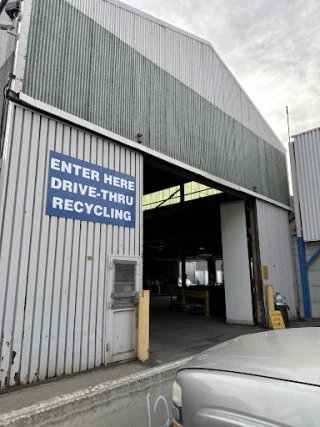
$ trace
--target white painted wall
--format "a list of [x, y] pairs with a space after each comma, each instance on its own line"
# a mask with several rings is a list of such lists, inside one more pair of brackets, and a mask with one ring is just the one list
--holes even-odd
[[295, 273], [293, 257], [293, 252], [290, 227], [289, 222], [288, 211], [263, 201], [256, 200], [257, 212], [257, 217], [259, 237], [259, 244], [261, 264], [268, 267], [269, 279], [264, 283], [274, 285], [274, 291], [279, 292], [286, 297], [286, 301], [290, 308], [289, 317], [294, 320], [297, 316], [297, 295], [295, 287]]
[[221, 220], [222, 242], [225, 288], [226, 308], [227, 323], [235, 323], [252, 325], [254, 323], [253, 318], [252, 299], [250, 277], [246, 222], [245, 211], [245, 203], [241, 201], [221, 205]]

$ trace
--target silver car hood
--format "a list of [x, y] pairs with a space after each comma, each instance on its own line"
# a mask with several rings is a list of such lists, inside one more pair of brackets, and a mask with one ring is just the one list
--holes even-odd
[[261, 376], [315, 385], [320, 386], [320, 328], [313, 327], [311, 328], [292, 329], [275, 331], [270, 331], [242, 336], [216, 346], [202, 353], [190, 361], [181, 369], [200, 369], [217, 370]]

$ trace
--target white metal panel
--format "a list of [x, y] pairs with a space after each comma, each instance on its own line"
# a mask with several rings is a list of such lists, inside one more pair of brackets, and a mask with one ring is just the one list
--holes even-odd
[[[31, 241], [30, 236], [32, 232], [33, 218], [34, 213], [33, 210], [35, 193], [36, 175], [36, 169], [30, 169], [29, 176], [29, 185], [27, 186], [25, 204], [25, 217], [22, 247], [21, 250], [23, 254], [30, 250]], [[20, 263], [19, 280], [20, 288], [18, 292], [17, 306], [23, 305], [26, 292], [26, 283], [25, 279], [28, 272], [28, 259], [21, 258]], [[31, 133], [30, 158], [37, 156], [38, 146], [38, 134], [40, 121], [39, 117], [35, 117], [34, 124], [32, 127]], [[14, 338], [13, 347], [18, 348], [22, 346], [21, 338], [23, 321], [25, 313], [21, 312], [14, 322], [15, 326], [13, 337]], [[19, 352], [17, 352], [16, 358], [17, 358], [16, 362], [19, 366], [19, 362], [21, 353], [21, 347]], [[14, 373], [11, 371], [11, 382], [14, 382]], [[33, 292], [32, 288], [30, 292]], [[27, 331], [28, 334], [31, 331]]]
[[134, 354], [135, 345], [134, 340], [135, 313], [135, 310], [131, 309], [127, 309], [123, 310], [118, 310], [114, 312], [113, 333], [113, 353], [118, 356], [117, 361], [128, 353]]
[[[12, 119], [11, 129], [7, 130], [4, 164], [1, 177], [2, 189], [0, 211], [0, 313], [0, 326], [2, 337], [0, 350], [1, 370], [0, 376], [1, 388], [20, 382], [27, 383], [54, 376], [85, 370], [105, 363], [106, 323], [107, 315], [106, 290], [108, 278], [108, 255], [133, 256], [138, 262], [141, 256], [141, 222], [142, 192], [142, 155], [81, 130], [11, 103]], [[137, 184], [136, 196], [137, 212], [135, 229], [127, 230], [109, 225], [45, 216], [49, 150], [54, 150], [135, 176]], [[139, 275], [138, 288], [142, 279]]]
[[[65, 0], [86, 15], [144, 56], [239, 122], [247, 127], [256, 134], [280, 150], [284, 152], [284, 148], [275, 134], [227, 67], [209, 42], [179, 29], [118, 1], [110, 0], [98, 0], [94, 2], [86, 0]], [[250, 115], [242, 114], [242, 103], [245, 109], [249, 109]], [[214, 84], [210, 84], [214, 78]], [[242, 96], [238, 96], [239, 92]]]
[[295, 136], [293, 145], [296, 165], [296, 177], [299, 193], [301, 217], [302, 222], [303, 238], [306, 242], [320, 240], [320, 223], [319, 219], [320, 205], [320, 170], [319, 166], [320, 154], [320, 129], [317, 129]]
[[[37, 281], [42, 282], [44, 271], [39, 272], [37, 268], [38, 262], [41, 262], [41, 256], [44, 256], [43, 247], [43, 242], [47, 240], [48, 234], [42, 220], [42, 209], [33, 209], [33, 217], [29, 267], [28, 275], [29, 283], [28, 292], [26, 300], [24, 327], [24, 333], [21, 354], [21, 377], [28, 378], [30, 373], [31, 377], [30, 381], [34, 381], [38, 371], [38, 357], [40, 345], [41, 311], [34, 311], [34, 306], [40, 306], [39, 301], [43, 300], [42, 294], [36, 285]], [[38, 159], [35, 164], [36, 176], [34, 202], [34, 206], [41, 207], [43, 202], [42, 184], [45, 178], [46, 169], [42, 165], [41, 159], [46, 157], [46, 144], [42, 144], [38, 148], [38, 138], [36, 138], [37, 142], [37, 155]], [[48, 120], [42, 120], [40, 130], [40, 116], [37, 121], [36, 117], [33, 124], [34, 133], [40, 132], [39, 140], [45, 140], [48, 130]], [[36, 364], [31, 362], [37, 360]]]
[[245, 206], [245, 202], [235, 202], [221, 205], [221, 226], [222, 240], [223, 262], [225, 289], [226, 309], [227, 322], [232, 323], [240, 323], [252, 325], [254, 323], [253, 318], [253, 314], [251, 285], [249, 265], [249, 260]]
[[265, 284], [270, 284], [274, 286], [274, 291], [279, 292], [286, 297], [290, 309], [289, 314], [290, 318], [296, 318], [297, 314], [297, 308], [298, 304], [296, 292], [295, 270], [293, 256], [292, 239], [289, 224], [288, 212], [280, 208], [265, 202], [256, 200], [257, 212], [257, 217], [259, 237], [259, 243], [261, 264], [268, 267], [269, 275], [268, 281], [264, 281]]
[[[5, 245], [6, 249], [1, 251], [0, 263], [1, 281], [4, 287], [0, 293], [0, 328], [1, 332], [5, 327], [9, 332], [11, 340], [12, 335], [11, 330], [12, 320], [12, 314], [17, 285], [15, 282], [12, 288], [13, 292], [8, 293], [6, 284], [9, 279], [10, 273], [11, 258], [10, 253], [10, 243], [12, 239], [16, 194], [17, 189], [15, 183], [19, 168], [20, 150], [20, 144], [15, 142], [21, 140], [21, 131], [23, 120], [23, 115], [20, 110], [15, 116], [15, 122], [19, 125], [13, 129], [11, 149], [10, 156], [12, 160], [9, 167], [16, 171], [16, 176], [9, 176], [8, 178], [1, 172], [1, 180], [6, 181], [7, 187], [2, 186], [3, 197], [1, 197], [2, 204], [6, 203], [6, 210], [0, 205], [1, 218], [0, 225], [1, 229], [0, 242], [1, 246]], [[6, 370], [2, 368], [2, 358], [1, 361], [0, 380], [2, 386], [9, 382], [9, 367], [10, 351], [8, 348], [4, 348], [3, 362]], [[18, 241], [14, 250], [17, 251], [20, 245], [20, 241]], [[8, 318], [4, 315], [10, 307], [10, 312]], [[6, 342], [2, 337], [1, 348]], [[9, 166], [5, 170], [8, 172]], [[15, 238], [20, 238], [17, 234]]]

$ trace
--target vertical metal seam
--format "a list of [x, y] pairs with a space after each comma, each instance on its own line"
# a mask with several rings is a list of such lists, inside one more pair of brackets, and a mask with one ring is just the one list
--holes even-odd
[[[10, 129], [10, 140], [8, 137], [8, 149], [9, 151], [8, 156], [9, 160], [9, 164], [6, 171], [6, 186], [4, 189], [4, 193], [3, 206], [4, 207], [0, 206], [3, 210], [3, 219], [0, 225], [1, 229], [0, 240], [0, 251], [2, 250], [3, 232], [4, 224], [5, 210], [7, 205], [8, 183], [9, 181], [10, 167], [12, 156], [12, 151], [13, 129], [16, 117], [16, 109], [13, 105], [12, 118], [12, 123]], [[5, 310], [7, 294], [7, 290], [8, 286], [7, 281], [7, 277], [5, 282], [6, 288], [4, 293], [3, 304], [3, 308], [0, 313], [1, 323], [0, 322], [1, 327], [0, 334], [0, 360], [2, 360], [2, 350], [4, 342], [4, 330], [5, 314]], [[3, 387], [3, 385], [0, 377], [0, 387]], [[1, 177], [2, 179], [2, 174]], [[1, 365], [2, 367], [2, 362]]]
[[[49, 351], [49, 347], [51, 323], [51, 316], [50, 316], [48, 348], [45, 350], [41, 347], [43, 347], [43, 319], [42, 317], [41, 330], [41, 340], [39, 356], [39, 370], [40, 372], [41, 364], [41, 355], [43, 351], [43, 350], [48, 352], [47, 353], [47, 365], [45, 369], [46, 373], [46, 378], [48, 377], [49, 361], [50, 352]], [[47, 242], [47, 254], [46, 259], [48, 259], [49, 251], [50, 251], [49, 247], [50, 239], [52, 228], [52, 221], [49, 221], [49, 227], [48, 225], [49, 230]], [[47, 289], [44, 289], [43, 296], [42, 315], [44, 314], [46, 295], [47, 295], [46, 290]], [[54, 145], [56, 144], [57, 128], [57, 122], [55, 122], [55, 126]], [[54, 284], [52, 287], [51, 300], [53, 299]], [[45, 278], [47, 278], [47, 271], [48, 273], [47, 262], [46, 265], [46, 269]], [[54, 252], [56, 253], [56, 249], [57, 241], [54, 248]], [[55, 258], [55, 254], [54, 255], [54, 260]], [[52, 315], [52, 311], [51, 309], [51, 313]], [[56, 241], [57, 237], [56, 235]]]
[[[29, 359], [28, 366], [28, 376], [30, 380], [31, 372], [31, 363], [32, 345], [34, 332], [34, 328], [32, 327], [31, 330], [31, 338], [29, 348], [28, 361]], [[33, 327], [34, 321], [34, 317], [36, 304], [36, 298], [38, 286], [38, 280], [35, 280], [34, 291], [33, 305], [32, 316], [32, 325]], [[40, 115], [39, 122], [38, 143], [40, 140], [41, 131], [42, 125], [42, 118]], [[36, 166], [38, 166], [39, 162], [39, 146], [37, 152]], [[41, 232], [42, 226], [43, 219], [41, 214], [40, 218], [40, 222], [39, 229]], [[39, 266], [40, 250], [38, 250], [37, 259], [37, 266]], [[36, 167], [36, 174], [35, 179], [37, 184], [38, 172], [38, 167]], [[30, 258], [31, 252], [29, 255], [29, 269], [30, 267]], [[48, 136], [49, 126], [48, 125], [47, 132], [47, 140]], [[34, 197], [34, 199], [34, 209], [35, 207], [35, 203], [36, 201]], [[43, 206], [41, 206], [41, 211], [43, 211]], [[43, 194], [42, 200], [44, 200], [44, 196]], [[39, 236], [42, 236], [40, 231]], [[40, 242], [38, 242], [39, 247], [40, 246]], [[29, 270], [28, 272], [28, 278], [29, 276]]]
[[[46, 292], [45, 287], [43, 292], [42, 299], [42, 318], [40, 332], [40, 342], [38, 356], [38, 378], [40, 375], [41, 353], [43, 349], [42, 348], [42, 339], [41, 339], [43, 335], [43, 319], [45, 303], [45, 298]], [[45, 197], [46, 190], [44, 184], [43, 187], [42, 208], [42, 212], [44, 212], [44, 205], [46, 200]], [[45, 168], [47, 173], [48, 146], [46, 144], [46, 163]], [[46, 244], [47, 248], [47, 252], [46, 259], [48, 258], [49, 248], [49, 238], [48, 238]], [[47, 276], [47, 262], [44, 268], [45, 268], [44, 274], [44, 278], [48, 277]], [[51, 120], [47, 120], [49, 121], [47, 129], [47, 134], [48, 134], [47, 138], [49, 137], [50, 121]], [[48, 232], [49, 230], [48, 236], [50, 235], [51, 224], [50, 220], [48, 226]], [[55, 134], [54, 137], [55, 139], [57, 125], [55, 122], [54, 130]], [[38, 268], [37, 279], [37, 284], [38, 282], [38, 278], [39, 270]], [[32, 316], [35, 316], [35, 306], [34, 309], [34, 315]], [[40, 256], [40, 251], [39, 253], [39, 258]]]
[[[11, 326], [11, 335], [9, 344], [10, 348], [10, 354], [12, 354], [12, 348], [14, 328], [14, 323], [16, 314], [17, 294], [17, 290], [19, 277], [19, 273], [17, 271], [17, 277], [15, 285], [14, 296], [14, 305], [12, 309], [13, 315]], [[21, 146], [24, 127], [25, 117], [25, 113], [23, 110], [22, 116], [21, 131], [19, 139], [19, 152], [17, 165], [20, 165], [21, 159]], [[7, 300], [8, 292], [11, 287], [9, 284], [10, 270], [12, 257], [10, 257], [7, 274], [6, 284], [5, 303]], [[19, 181], [20, 171], [20, 167], [15, 182], [15, 193], [13, 205], [16, 206], [17, 200], [18, 185]], [[16, 214], [16, 210], [14, 210], [11, 223], [11, 237], [13, 234], [13, 228], [15, 221]], [[11, 365], [10, 363], [7, 372], [7, 381], [10, 381], [11, 369]], [[12, 255], [13, 238], [10, 238], [9, 253]], [[4, 315], [3, 332], [5, 334], [6, 315]], [[20, 241], [19, 249], [19, 253], [18, 257], [20, 261], [20, 259], [21, 255], [21, 243]], [[1, 348], [1, 358], [3, 362], [3, 351]], [[22, 225], [22, 231], [23, 229], [23, 223]], [[19, 261], [19, 267], [20, 263]]]
[[[30, 160], [31, 148], [31, 143], [28, 148], [28, 156], [26, 172], [25, 190], [24, 193], [23, 209], [24, 213], [23, 218], [21, 232], [21, 242], [19, 250], [19, 260], [20, 258], [19, 267], [19, 273], [17, 273], [17, 284], [16, 288], [18, 292], [19, 286], [19, 280], [21, 265], [21, 260], [23, 244], [22, 244], [26, 219], [25, 212], [27, 196], [27, 192], [26, 188], [29, 181]], [[28, 290], [28, 281], [27, 283], [28, 275], [26, 278], [26, 282], [24, 296], [24, 310], [22, 324], [22, 332], [20, 346], [20, 350], [19, 373], [21, 369], [21, 353], [23, 342], [24, 329], [25, 321], [26, 303]], [[29, 113], [31, 114], [30, 127], [29, 142], [32, 138], [34, 124], [34, 120], [33, 113]], [[12, 342], [14, 342], [14, 332], [16, 320], [17, 298], [15, 302], [16, 306], [15, 308], [15, 312], [12, 330]], [[28, 247], [28, 257], [29, 259], [31, 240], [31, 234], [28, 238], [29, 242]], [[27, 264], [27, 272], [28, 270], [28, 262]], [[19, 183], [19, 177], [17, 181]]]
[[[71, 367], [72, 373], [74, 373], [74, 363], [75, 351], [76, 323], [77, 308], [78, 286], [78, 280], [76, 280], [75, 293], [74, 312], [73, 329], [72, 346]], [[77, 134], [76, 141], [75, 140], [76, 145], [77, 159], [79, 156], [79, 131], [80, 130], [76, 129], [76, 136]], [[75, 270], [77, 275], [77, 279], [78, 279], [80, 258], [78, 255], [76, 264], [76, 268]], [[79, 221], [79, 235], [78, 240], [79, 246], [80, 248], [81, 236], [81, 221]], [[69, 314], [69, 309], [68, 311], [68, 316]], [[74, 221], [74, 225], [75, 227], [75, 223]]]

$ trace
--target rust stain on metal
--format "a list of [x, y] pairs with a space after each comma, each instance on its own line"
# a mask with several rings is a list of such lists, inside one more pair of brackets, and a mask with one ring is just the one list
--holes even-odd
[[18, 372], [16, 372], [14, 376], [14, 380], [16, 385], [20, 385], [20, 373]]

